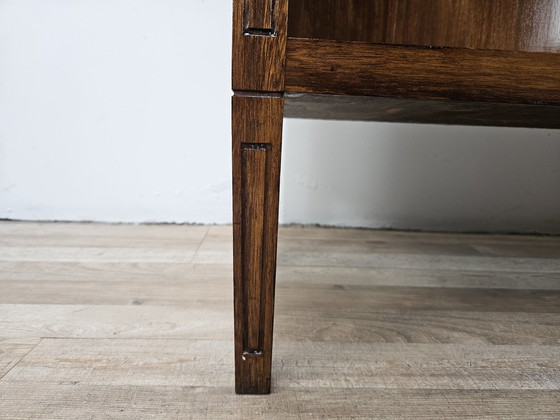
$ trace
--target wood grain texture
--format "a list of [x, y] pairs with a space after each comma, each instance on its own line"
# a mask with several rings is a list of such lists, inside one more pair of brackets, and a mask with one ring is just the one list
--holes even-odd
[[350, 306], [359, 311], [391, 309], [404, 310], [446, 310], [494, 312], [560, 313], [560, 291], [516, 290], [491, 289], [427, 288], [380, 286], [344, 286], [336, 284], [315, 286], [295, 285], [290, 289], [283, 290], [283, 294], [290, 298], [285, 300], [278, 300], [277, 305], [279, 310], [290, 311], [306, 303], [319, 310], [335, 310]]
[[[285, 309], [284, 305], [280, 305], [276, 316], [275, 332], [277, 341], [301, 341], [359, 343], [367, 342], [382, 343], [468, 344], [501, 345], [515, 344], [526, 345], [557, 345], [559, 337], [558, 329], [560, 314], [523, 312], [485, 312], [450, 310], [423, 310], [408, 308], [378, 310], [373, 308], [350, 310], [351, 302], [347, 301], [347, 307], [340, 309], [315, 309], [308, 303], [310, 309], [304, 310], [300, 304], [297, 309], [291, 308]], [[277, 300], [281, 302], [289, 298], [284, 295], [283, 290], [279, 287]]]
[[[51, 261], [34, 262], [24, 261], [0, 261], [0, 280], [5, 281], [11, 281], [13, 285], [20, 281], [34, 281], [46, 283], [50, 282], [85, 283], [86, 286], [97, 283], [107, 285], [112, 282], [128, 282], [132, 285], [157, 284], [157, 282], [173, 283], [177, 285], [202, 284], [206, 282], [229, 281], [231, 276], [231, 264], [222, 264], [218, 262], [211, 264], [172, 263], [166, 262], [95, 262], [67, 261]], [[222, 292], [231, 294], [231, 290]], [[231, 243], [227, 246], [231, 250]], [[232, 236], [230, 231], [229, 239]], [[231, 231], [231, 226], [227, 227]]]
[[23, 381], [44, 382], [77, 382], [85, 384], [105, 386], [125, 384], [160, 386], [165, 385], [188, 386], [209, 386], [224, 387], [232, 384], [234, 372], [233, 365], [233, 348], [230, 340], [161, 340], [115, 339], [59, 339], [45, 338], [13, 369], [2, 380], [17, 382]]
[[178, 247], [191, 243], [200, 244], [211, 227], [203, 225], [153, 224], [140, 225], [136, 224], [71, 223], [59, 222], [32, 222], [10, 221], [8, 222], [0, 222], [0, 245], [5, 246], [56, 246], [125, 247], [151, 247], [155, 248]]
[[294, 382], [303, 387], [364, 388], [451, 389], [531, 389], [558, 390], [560, 386], [560, 346], [523, 346], [505, 345], [501, 346], [428, 344], [339, 343], [335, 346], [310, 341], [290, 344], [291, 352], [308, 355], [296, 360], [283, 350], [285, 345], [279, 344], [277, 351], [281, 369], [274, 370], [277, 384], [284, 386]]
[[[401, 231], [391, 231], [372, 229], [354, 229], [319, 227], [295, 225], [279, 226], [278, 238], [282, 253], [288, 253], [290, 249], [296, 249], [301, 246], [309, 247], [301, 251], [310, 252], [314, 246], [328, 247], [342, 253], [346, 250], [356, 250], [360, 248], [372, 254], [378, 253], [389, 254], [409, 254], [467, 256], [555, 259], [560, 258], [560, 236], [531, 235], [458, 233], [444, 233]], [[230, 226], [211, 226], [193, 262], [197, 264], [227, 264], [231, 255], [232, 230]], [[439, 269], [443, 267], [433, 267]]]
[[[242, 415], [246, 418], [295, 418], [308, 417], [349, 418], [470, 418], [502, 416], [509, 418], [554, 418], [558, 413], [558, 346], [410, 345], [395, 344], [341, 343], [284, 342], [279, 346], [274, 395], [264, 398], [242, 398], [233, 396], [228, 385], [233, 379], [231, 347], [227, 341], [141, 340], [51, 340], [45, 340], [0, 382], [2, 417], [13, 419], [39, 416], [49, 418], [74, 418], [88, 415], [94, 418], [119, 417], [128, 418], [149, 413], [168, 418], [229, 418]], [[21, 393], [29, 395], [25, 404], [21, 404]]]
[[[322, 341], [343, 342], [485, 344], [556, 345], [558, 340], [559, 313], [510, 312], [478, 312], [474, 310], [421, 310], [417, 308], [397, 308], [389, 309], [361, 308], [353, 309], [349, 300], [345, 300], [346, 306], [335, 308], [315, 308], [308, 302], [300, 300], [297, 306], [282, 305], [275, 318], [275, 332], [277, 341]], [[183, 308], [176, 306], [150, 306], [78, 305], [58, 304], [26, 305], [0, 305], [2, 313], [0, 337], [8, 339], [34, 339], [38, 337], [77, 339], [99, 338], [104, 339], [128, 339], [221, 340], [234, 335], [230, 318], [231, 308], [224, 305], [220, 308]], [[290, 297], [279, 289], [279, 302], [283, 302]]]
[[[559, 237], [453, 234], [290, 227], [280, 228], [280, 256], [296, 264], [279, 267], [271, 396], [235, 396], [234, 391], [231, 267], [222, 257], [231, 250], [231, 226], [217, 226], [208, 228], [200, 247], [203, 263], [147, 262], [57, 261], [53, 252], [51, 261], [0, 261], [0, 363], [8, 361], [7, 375], [0, 379], [0, 419], [57, 418], [237, 418], [464, 418], [558, 418], [560, 397], [558, 275]], [[91, 239], [101, 248], [112, 243], [149, 246], [146, 227], [99, 225], [100, 236], [95, 239], [95, 225], [17, 224], [2, 222], [0, 232], [11, 232], [5, 246], [57, 248], [62, 241], [78, 250]], [[152, 249], [171, 247], [190, 231], [179, 225], [154, 230]], [[317, 264], [337, 262], [337, 267], [304, 264], [307, 258]]]
[[130, 305], [91, 305], [51, 304], [44, 302], [40, 304], [0, 304], [0, 338], [34, 338], [39, 337], [56, 338], [141, 338], [149, 340], [162, 338], [201, 339], [221, 340], [233, 337], [233, 326], [231, 320], [232, 305], [220, 302], [219, 307], [202, 304], [197, 307], [185, 307], [169, 305], [156, 306]]
[[272, 354], [272, 330], [273, 324], [279, 194], [283, 107], [283, 98], [278, 97], [234, 95], [232, 108], [233, 138], [233, 220], [234, 292], [236, 351], [236, 392], [241, 393], [268, 393], [270, 389], [270, 366]]
[[206, 263], [213, 264], [217, 263], [222, 264], [233, 264], [233, 253], [232, 230], [230, 226], [212, 226], [193, 260], [193, 263], [198, 264], [204, 264]]
[[263, 263], [267, 247], [265, 231], [266, 225], [267, 173], [267, 162], [270, 151], [266, 145], [257, 147], [245, 146], [242, 150], [242, 187], [245, 194], [242, 220], [245, 228], [243, 233], [244, 241], [242, 254], [245, 258], [244, 265], [244, 289], [242, 293], [244, 312], [244, 324], [242, 328], [245, 332], [244, 352], [253, 355], [262, 354], [264, 346], [264, 329], [263, 321], [265, 316], [264, 312], [266, 303], [266, 284], [267, 278], [266, 274], [267, 267]]
[[286, 91], [291, 92], [347, 95], [388, 96], [425, 99], [444, 99], [464, 101], [479, 101], [513, 103], [560, 105], [560, 54], [474, 50], [450, 48], [431, 48], [384, 45], [356, 42], [317, 40], [290, 38], [287, 50]]
[[136, 226], [123, 224], [117, 225], [65, 223], [40, 223], [10, 222], [0, 224], [0, 261], [29, 262], [43, 261], [48, 262], [58, 261], [63, 262], [132, 262], [191, 262], [208, 231], [209, 226], [190, 226], [150, 225]]
[[270, 30], [271, 34], [274, 30], [274, 0], [244, 0], [244, 24], [246, 32], [256, 31], [258, 33], [265, 33]]
[[232, 294], [231, 285], [232, 269], [231, 265], [210, 264], [198, 265], [189, 264], [133, 263], [23, 262], [0, 262], [0, 303], [13, 304], [27, 304], [40, 303], [86, 305], [130, 305], [135, 306], [158, 305], [179, 305], [191, 308], [207, 305], [214, 306], [231, 307]]
[[[57, 265], [40, 264], [29, 268], [22, 264], [0, 264], [0, 269], [22, 270], [13, 274], [0, 275], [0, 288], [3, 292], [0, 297], [0, 303], [11, 304], [41, 304], [47, 302], [54, 304], [104, 305], [131, 305], [135, 306], [158, 305], [177, 305], [193, 307], [223, 305], [230, 305], [232, 268], [228, 265], [218, 266], [209, 263], [201, 265], [175, 265], [172, 270], [163, 270], [165, 274], [160, 275], [149, 266], [146, 272], [129, 264], [116, 265], [110, 264], [97, 265], [85, 270], [78, 264], [61, 263]], [[277, 287], [283, 290], [301, 284], [310, 289], [317, 285], [328, 285], [332, 287], [378, 286], [440, 288], [468, 288], [481, 289], [479, 293], [484, 294], [484, 289], [501, 289], [506, 285], [509, 290], [558, 290], [558, 273], [540, 273], [528, 271], [514, 271], [510, 272], [440, 269], [436, 267], [429, 269], [372, 268], [368, 267], [278, 266], [279, 283]], [[43, 274], [41, 269], [52, 270]], [[70, 274], [72, 270], [76, 271], [75, 275]]]
[[40, 339], [38, 338], [0, 338], [0, 380], [24, 357], [39, 343]]
[[164, 248], [160, 249], [134, 247], [130, 248], [126, 247], [67, 247], [63, 246], [53, 247], [32, 246], [20, 247], [0, 247], [0, 260], [5, 261], [71, 261], [94, 262], [116, 262], [120, 261], [137, 262], [147, 261], [156, 262], [189, 262], [194, 258], [198, 246], [194, 244], [181, 247], [168, 249]]
[[233, 19], [232, 76], [232, 89], [237, 90], [279, 92], [283, 91], [284, 82], [285, 53], [287, 34], [287, 22], [288, 0], [235, 0], [233, 7]]
[[[543, 246], [557, 246], [560, 242], [560, 235], [554, 235], [507, 234], [491, 233], [463, 233], [407, 231], [361, 228], [350, 228], [301, 225], [294, 224], [281, 226], [278, 238], [288, 240], [341, 240], [345, 243], [383, 241], [389, 246], [394, 247], [403, 243], [421, 246], [425, 244], [443, 245], [454, 244], [458, 245], [481, 244], [493, 244], [497, 246], [508, 246], [516, 244], [524, 247], [524, 251], [529, 252], [532, 246], [536, 246], [540, 251]], [[210, 227], [217, 233], [219, 228], [224, 235], [227, 231], [227, 227]]]
[[[0, 383], [0, 394], [2, 401], [1, 419], [12, 420], [26, 420], [39, 416], [51, 419], [73, 419], [80, 418], [103, 419], [127, 419], [150, 418], [227, 420], [234, 419], [317, 419], [324, 418], [346, 420], [350, 416], [354, 419], [460, 419], [500, 419], [525, 420], [529, 418], [537, 420], [558, 418], [558, 403], [560, 391], [532, 390], [433, 390], [314, 388], [286, 388], [267, 396], [241, 398], [231, 393], [229, 387], [134, 386], [130, 385], [100, 386], [77, 383], [47, 383], [35, 384], [26, 382]], [[26, 404], [21, 403], [21, 395], [26, 395]]]
[[332, 244], [317, 244], [323, 248], [322, 252], [317, 249], [305, 249], [305, 251], [297, 252], [297, 245], [295, 244], [280, 254], [279, 261], [281, 265], [304, 266], [340, 267], [347, 266], [377, 268], [429, 269], [446, 270], [460, 270], [476, 272], [492, 272], [496, 273], [504, 271], [523, 273], [528, 273], [537, 271], [541, 274], [553, 274], [560, 275], [560, 261], [556, 259], [534, 258], [508, 258], [501, 257], [491, 258], [480, 256], [445, 255], [445, 257], [426, 254], [397, 253], [383, 252], [375, 254], [368, 253], [365, 249], [372, 248], [365, 244], [353, 244], [354, 251], [345, 251], [340, 248], [336, 249]]
[[541, 273], [530, 271], [491, 271], [432, 268], [433, 269], [348, 267], [299, 266], [286, 266], [280, 265], [278, 269], [279, 287], [288, 286], [292, 283], [305, 283], [306, 285], [325, 284], [344, 286], [355, 286], [359, 285], [378, 286], [433, 287], [456, 288], [500, 289], [505, 287], [510, 290], [559, 290], [558, 273]]
[[[286, 388], [297, 382], [300, 387], [319, 388], [367, 388], [446, 389], [484, 389], [488, 390], [511, 389], [559, 390], [560, 385], [560, 346], [529, 346], [507, 345], [502, 346], [437, 344], [333, 343], [302, 342], [292, 343], [284, 341], [278, 344], [275, 366], [276, 386]], [[225, 340], [221, 342], [201, 340], [112, 340], [85, 339], [80, 340], [43, 339], [31, 352], [4, 376], [3, 380], [10, 382], [76, 382], [88, 385], [185, 386], [204, 386], [221, 387], [228, 386], [233, 379], [231, 342]]]
[[[333, 1], [292, 3], [290, 32], [297, 37], [287, 37], [288, 0], [234, 0], [232, 85], [236, 94], [233, 99], [233, 240], [236, 392], [241, 393], [268, 393], [270, 389], [275, 278], [281, 133], [285, 91], [291, 93], [329, 94], [462, 101], [447, 108], [438, 103], [423, 122], [506, 124], [510, 121], [525, 126], [548, 126], [557, 124], [560, 106], [560, 58], [556, 22], [560, 14], [557, 4], [549, 0], [515, 2], [473, 0], [456, 2], [405, 0], [395, 2]], [[495, 312], [517, 311], [555, 313], [560, 310], [560, 295], [556, 291], [475, 289], [430, 289], [431, 296], [436, 295], [436, 305], [413, 287], [367, 286], [350, 287], [335, 284], [331, 287], [296, 287], [285, 309], [301, 306], [301, 298], [319, 310], [332, 309], [342, 310], [350, 302], [358, 310], [471, 310]], [[292, 253], [288, 265], [350, 266], [428, 270], [435, 258], [395, 253], [375, 257], [373, 263], [364, 252], [353, 252], [350, 258], [344, 252], [322, 253], [322, 263], [317, 265], [317, 252]], [[464, 271], [497, 271], [478, 249], [466, 247], [471, 254], [447, 257], [445, 269], [458, 266]], [[389, 104], [390, 108], [377, 113], [377, 118], [390, 114], [411, 114], [410, 108], [420, 109], [431, 102], [413, 104], [411, 100], [406, 111]], [[557, 260], [539, 262], [539, 270], [549, 275], [559, 273]], [[469, 108], [465, 101], [501, 103], [506, 105]], [[533, 271], [527, 257], [513, 271]], [[336, 41], [296, 38], [309, 35], [313, 37], [336, 38]], [[336, 106], [330, 109], [331, 115], [347, 112]], [[506, 104], [520, 104], [545, 106], [517, 108]], [[510, 268], [516, 264], [505, 258], [501, 262]], [[373, 302], [361, 299], [373, 294], [378, 298]], [[294, 109], [294, 117], [308, 107]], [[416, 118], [422, 120], [422, 111], [415, 111]], [[549, 386], [557, 385], [550, 379]]]
[[553, 129], [560, 128], [559, 106], [486, 102], [452, 101], [440, 100], [397, 98], [372, 96], [328, 95], [293, 93], [285, 95], [285, 117], [320, 119], [375, 121], [407, 123], [419, 123], [436, 124], [441, 123], [459, 125], [546, 128]]
[[356, 0], [298, 0], [290, 3], [289, 16], [289, 36], [296, 37], [370, 42], [375, 43], [499, 50], [523, 51], [560, 52], [558, 25], [560, 18], [560, 4], [556, 0]]

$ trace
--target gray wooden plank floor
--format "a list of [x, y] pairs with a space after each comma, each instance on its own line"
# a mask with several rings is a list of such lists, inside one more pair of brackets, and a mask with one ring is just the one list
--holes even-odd
[[292, 418], [475, 419], [560, 419], [560, 237], [414, 233], [306, 227], [282, 227], [280, 234], [272, 394], [268, 396], [236, 396], [233, 391], [231, 226], [124, 225], [0, 222], [0, 419], [154, 418], [171, 419]]

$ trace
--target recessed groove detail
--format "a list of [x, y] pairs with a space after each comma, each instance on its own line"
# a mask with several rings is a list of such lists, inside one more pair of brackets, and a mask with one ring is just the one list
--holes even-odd
[[235, 90], [234, 93], [235, 96], [248, 97], [252, 97], [275, 98], [282, 98], [284, 94], [281, 92], [270, 92], [264, 91], [242, 90]]
[[242, 143], [242, 166], [243, 180], [242, 193], [245, 197], [244, 201], [242, 223], [243, 236], [250, 239], [244, 240], [243, 255], [244, 264], [242, 277], [243, 281], [243, 298], [245, 311], [244, 315], [244, 354], [257, 355], [263, 353], [264, 322], [264, 303], [266, 299], [264, 251], [266, 247], [264, 243], [266, 223], [267, 175], [267, 158], [270, 145], [262, 143]]
[[233, 186], [234, 288], [236, 393], [270, 393], [274, 299], [279, 182], [282, 120], [285, 99], [267, 94], [263, 96], [243, 95], [236, 92], [232, 100], [232, 122], [233, 148], [232, 152]]
[[288, 0], [234, 0], [233, 17], [232, 86], [233, 90], [248, 90], [268, 92], [284, 92], [285, 57], [287, 25]]
[[244, 21], [244, 33], [256, 35], [272, 35], [274, 32], [274, 12], [275, 0], [245, 0], [243, 13]]
[[259, 350], [256, 350], [252, 351], [244, 351], [243, 354], [244, 357], [259, 357], [263, 356], [264, 352]]
[[248, 28], [247, 28], [244, 32], [245, 35], [264, 36], [273, 36], [275, 32], [271, 29]]

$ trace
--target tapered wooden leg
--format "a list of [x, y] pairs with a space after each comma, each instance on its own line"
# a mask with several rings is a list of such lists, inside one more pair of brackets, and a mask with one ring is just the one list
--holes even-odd
[[284, 103], [281, 95], [254, 94], [250, 97], [236, 91], [232, 103], [233, 176], [234, 295], [235, 341], [235, 368], [236, 392], [244, 394], [261, 394], [270, 392], [273, 324], [277, 238], [282, 119]]

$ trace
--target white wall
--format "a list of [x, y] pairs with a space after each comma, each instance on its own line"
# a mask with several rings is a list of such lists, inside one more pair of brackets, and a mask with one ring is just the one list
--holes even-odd
[[560, 233], [560, 130], [547, 130], [379, 123], [290, 120], [285, 125], [285, 166], [283, 185], [282, 219], [286, 222], [315, 223], [334, 225], [456, 231], [511, 231]]
[[[231, 0], [0, 0], [0, 218], [36, 220], [70, 220], [228, 223], [231, 219], [229, 111]], [[560, 233], [560, 130], [538, 130], [287, 120], [285, 124], [281, 213], [282, 222], [445, 230], [535, 231]]]
[[87, 220], [138, 222], [147, 221], [208, 222], [226, 223], [230, 221], [230, 69], [231, 6], [229, 0], [212, 1], [190, 0], [0, 0], [0, 217], [22, 219]]

